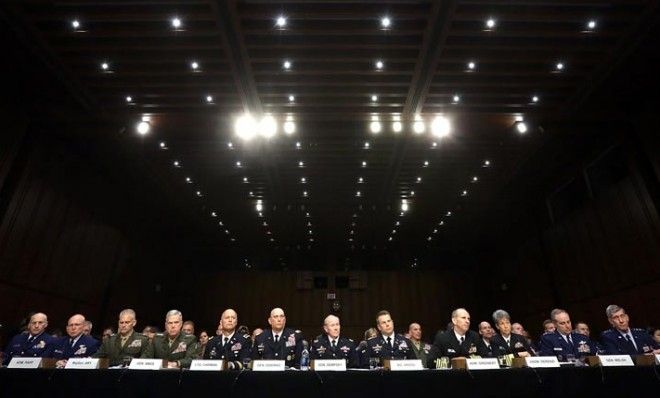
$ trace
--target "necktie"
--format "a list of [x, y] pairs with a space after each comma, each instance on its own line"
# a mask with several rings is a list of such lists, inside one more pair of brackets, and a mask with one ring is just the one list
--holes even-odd
[[334, 338], [332, 341], [332, 347], [333, 349], [336, 348], [336, 341]]
[[229, 338], [225, 336], [223, 342], [224, 340], [223, 345], [226, 345], [229, 339], [227, 339]]
[[391, 337], [388, 336], [386, 340], [388, 345], [391, 347], [392, 346], [391, 341]]
[[70, 339], [70, 346], [73, 347], [74, 345], [75, 340], [74, 339]]
[[460, 344], [462, 345], [464, 342], [465, 338], [466, 337], [462, 336], [460, 338]]
[[510, 347], [510, 339], [507, 339], [505, 340], [507, 345]]
[[569, 345], [573, 346], [573, 344], [572, 339], [570, 334], [568, 335], [567, 336], [567, 341]]
[[625, 337], [628, 343], [633, 349], [636, 353], [637, 349], [631, 337], [630, 338], [630, 334], [626, 334]]
[[31, 343], [34, 339], [34, 337], [30, 335], [27, 340], [28, 343]]
[[280, 342], [279, 341], [279, 335], [276, 334], [274, 337], [275, 344], [276, 343]]
[[129, 337], [123, 336], [121, 338], [121, 347], [124, 347], [127, 341], [127, 338]]

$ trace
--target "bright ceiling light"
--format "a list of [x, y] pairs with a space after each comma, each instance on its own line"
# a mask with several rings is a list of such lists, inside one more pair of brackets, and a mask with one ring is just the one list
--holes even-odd
[[376, 95], [372, 95], [371, 97], [371, 101], [373, 102], [377, 102], [378, 100], [378, 96]]
[[126, 96], [126, 98], [125, 98], [127, 103], [131, 103], [133, 99], [132, 98], [131, 96]]
[[377, 134], [381, 132], [382, 126], [380, 122], [378, 121], [372, 121], [370, 124], [370, 130], [373, 134]]
[[365, 142], [364, 144], [364, 148], [367, 149], [371, 148], [370, 147], [370, 143], [369, 142]]
[[430, 163], [428, 162], [430, 161], [426, 160], [423, 162], [423, 166], [426, 167], [428, 167]]
[[233, 144], [232, 142], [228, 142], [227, 145], [229, 149], [233, 149]]
[[301, 178], [300, 180], [302, 184], [303, 182], [303, 184], [307, 182], [305, 177], [301, 177]]
[[364, 181], [363, 177], [359, 177], [358, 179], [358, 183], [363, 183]]
[[415, 115], [415, 120], [413, 124], [413, 130], [416, 134], [420, 134], [424, 133], [426, 127], [420, 115]]
[[449, 135], [451, 130], [451, 124], [449, 120], [445, 117], [441, 115], [434, 117], [431, 126], [431, 131], [433, 135], [440, 138], [445, 137]]
[[299, 149], [301, 148], [301, 143], [300, 142], [296, 142], [296, 148]]
[[362, 161], [361, 165], [363, 166], [361, 167], [366, 167], [367, 166], [367, 162], [366, 161]]
[[407, 199], [402, 199], [401, 206], [401, 211], [403, 212], [407, 212], [409, 209], [409, 205]]
[[71, 24], [73, 28], [74, 29], [78, 29], [80, 26], [80, 22], [77, 20], [73, 20], [71, 23]]
[[107, 62], [103, 62], [101, 65], [101, 69], [105, 71], [107, 71], [109, 68], [109, 64]]
[[376, 69], [381, 70], [384, 68], [384, 64], [382, 60], [377, 60], [375, 63], [375, 65]]
[[422, 177], [418, 176], [416, 179], [417, 184], [418, 183], [421, 183], [422, 179]]
[[196, 195], [199, 197], [203, 196], [202, 195], [201, 191], [196, 191]]
[[262, 199], [258, 199], [255, 208], [257, 212], [261, 212], [263, 209]]
[[292, 64], [289, 60], [285, 60], [282, 65], [285, 70], [289, 70], [291, 68]]
[[190, 177], [186, 177], [185, 179], [186, 183], [190, 184], [192, 183], [192, 179]]
[[278, 28], [282, 28], [286, 27], [287, 21], [286, 17], [285, 17], [281, 15], [277, 17], [276, 21], [276, 25]]
[[150, 128], [151, 127], [149, 122], [144, 121], [140, 121], [137, 125], [136, 127], [137, 131], [140, 135], [145, 135], [149, 132]]
[[533, 103], [537, 103], [539, 101], [539, 97], [535, 95], [531, 97], [531, 99]]
[[518, 133], [523, 134], [527, 132], [528, 130], [528, 128], [525, 122], [521, 121], [517, 122], [516, 123], [516, 131], [517, 129]]
[[565, 66], [563, 62], [558, 62], [555, 67], [557, 71], [561, 71], [563, 70]]
[[486, 22], [486, 26], [488, 29], [492, 29], [496, 26], [496, 22], [495, 19], [491, 18], [489, 18]]
[[269, 139], [275, 136], [277, 132], [277, 123], [275, 119], [272, 115], [265, 115], [259, 123], [258, 129], [258, 133], [265, 138]]
[[213, 101], [213, 97], [211, 95], [207, 95], [206, 98], [207, 103], [212, 103]]
[[191, 69], [196, 70], [198, 70], [199, 67], [199, 63], [196, 61], [192, 61], [190, 65]]
[[474, 183], [478, 182], [478, 178], [477, 176], [473, 176], [472, 178], [472, 182]]
[[299, 161], [298, 163], [298, 167], [302, 167], [300, 168], [304, 167], [304, 163], [303, 161]]
[[587, 24], [587, 28], [590, 30], [594, 30], [596, 28], [597, 24], [598, 23], [594, 20], [589, 20]]
[[242, 165], [241, 161], [236, 161], [235, 163], [236, 167], [241, 168], [242, 166]]
[[491, 164], [492, 163], [488, 160], [484, 160], [483, 165], [483, 167], [489, 167]]
[[463, 190], [461, 193], [461, 196], [466, 196], [468, 195], [468, 191], [467, 190]]
[[249, 182], [248, 177], [243, 177], [243, 181], [244, 183], [248, 183]]
[[[290, 135], [294, 133], [296, 129], [296, 127], [295, 122], [291, 120], [287, 120], [283, 125], [283, 129], [285, 133], [285, 134]], [[296, 147], [299, 148], [299, 143], [297, 143]]]
[[471, 62], [468, 62], [467, 66], [468, 70], [470, 70], [471, 71], [476, 69], [476, 63], [473, 61], [469, 61]]
[[452, 99], [454, 103], [456, 103], [460, 102], [460, 96], [458, 95], [454, 95]]
[[178, 168], [179, 166], [180, 168], [180, 162], [178, 160], [174, 160], [176, 161], [173, 161], [173, 166]]
[[386, 17], [381, 18], [381, 26], [386, 29], [390, 27], [391, 25], [391, 20], [389, 17], [385, 16]]
[[242, 115], [236, 120], [235, 127], [235, 132], [237, 136], [244, 140], [248, 141], [252, 139], [256, 136], [258, 127], [257, 123], [253, 117], [249, 113], [245, 113], [247, 114]]
[[295, 100], [295, 96], [293, 95], [289, 95], [288, 98], [289, 102], [294, 102]]
[[356, 193], [356, 197], [361, 197], [361, 191], [357, 191]]
[[175, 17], [171, 19], [171, 24], [173, 28], [178, 29], [181, 27], [182, 23], [180, 19], [181, 18]]
[[394, 121], [392, 124], [392, 128], [393, 132], [398, 133], [402, 131], [402, 123], [399, 121]]

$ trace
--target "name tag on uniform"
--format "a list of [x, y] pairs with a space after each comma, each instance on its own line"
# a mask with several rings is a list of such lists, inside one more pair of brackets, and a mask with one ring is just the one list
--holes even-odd
[[133, 358], [130, 363], [129, 369], [134, 370], [159, 370], [163, 368], [163, 359], [147, 359]]
[[65, 369], [99, 369], [100, 365], [100, 358], [69, 358], [65, 366]]
[[500, 369], [499, 363], [497, 358], [470, 358], [466, 359], [466, 369], [473, 370], [499, 369]]
[[38, 357], [13, 357], [8, 365], [8, 368], [27, 369], [36, 369], [41, 367], [42, 362], [42, 358]]
[[224, 360], [205, 360], [192, 360], [190, 371], [222, 371], [224, 368]]
[[422, 370], [424, 369], [422, 363], [420, 359], [402, 360], [397, 360], [393, 359], [385, 362], [385, 367], [392, 371], [407, 371]]
[[630, 355], [599, 355], [600, 362], [601, 366], [606, 367], [629, 366], [635, 366]]
[[346, 365], [346, 361], [343, 359], [316, 359], [311, 361], [311, 366], [313, 370], [320, 371], [347, 371]]
[[285, 360], [253, 360], [252, 363], [252, 370], [257, 371], [285, 371]]
[[537, 357], [525, 357], [525, 366], [532, 368], [559, 368], [560, 364], [556, 356], [539, 356]]

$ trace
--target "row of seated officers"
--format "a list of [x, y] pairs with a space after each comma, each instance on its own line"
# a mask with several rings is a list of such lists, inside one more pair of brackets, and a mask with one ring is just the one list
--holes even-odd
[[[439, 358], [471, 357], [530, 356], [535, 355], [556, 356], [563, 361], [599, 354], [660, 354], [660, 346], [645, 330], [630, 328], [628, 316], [623, 308], [610, 304], [605, 312], [612, 327], [601, 334], [600, 342], [594, 342], [587, 336], [573, 331], [569, 315], [564, 309], [554, 309], [549, 316], [556, 327], [554, 332], [544, 334], [536, 351], [523, 336], [511, 332], [510, 316], [505, 310], [498, 310], [493, 313], [493, 320], [499, 333], [489, 337], [470, 330], [470, 314], [463, 308], [453, 310], [450, 329], [437, 332], [432, 345], [415, 343], [402, 335], [394, 332], [394, 322], [389, 312], [380, 310], [376, 318], [377, 335], [358, 344], [341, 334], [340, 319], [333, 315], [326, 316], [323, 325], [324, 332], [315, 338], [308, 350], [311, 359], [345, 359], [349, 368], [366, 368], [385, 359], [421, 359], [425, 367], [436, 368]], [[74, 357], [93, 357], [108, 358], [110, 366], [125, 366], [134, 358], [158, 358], [166, 360], [169, 368], [188, 368], [194, 358], [226, 360], [230, 368], [243, 369], [252, 359], [282, 359], [287, 367], [298, 367], [302, 353], [308, 347], [300, 331], [287, 327], [285, 313], [281, 308], [274, 308], [268, 319], [270, 328], [257, 335], [253, 342], [249, 335], [237, 333], [238, 314], [230, 308], [222, 313], [219, 326], [220, 335], [211, 338], [202, 350], [194, 335], [182, 334], [183, 318], [181, 312], [172, 309], [165, 316], [165, 333], [154, 337], [153, 341], [134, 330], [137, 321], [135, 312], [129, 308], [120, 312], [118, 323], [118, 333], [100, 343], [95, 339], [82, 333], [82, 326], [85, 320], [82, 315], [72, 315], [67, 325], [67, 336], [56, 339], [45, 333], [48, 318], [42, 313], [34, 314], [30, 319], [27, 332], [14, 337], [7, 348], [4, 365], [13, 357], [50, 357], [59, 359], [58, 366], [64, 366], [67, 359]]]

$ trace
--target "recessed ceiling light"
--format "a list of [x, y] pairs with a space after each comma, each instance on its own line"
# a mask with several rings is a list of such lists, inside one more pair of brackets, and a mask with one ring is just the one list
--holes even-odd
[[531, 97], [531, 99], [533, 103], [537, 103], [539, 101], [539, 97], [535, 95]]
[[304, 167], [304, 163], [303, 161], [299, 161], [298, 163], [298, 167], [302, 167], [300, 168]]
[[417, 119], [413, 124], [413, 130], [416, 134], [420, 134], [424, 133], [426, 127], [423, 120], [421, 120], [421, 117], [417, 117], [418, 121]]
[[199, 63], [196, 61], [192, 61], [190, 64], [191, 69], [196, 70], [198, 70], [199, 66]]
[[303, 184], [307, 182], [305, 177], [301, 177], [301, 178], [300, 180], [302, 184], [303, 182]]
[[440, 138], [445, 137], [449, 135], [451, 130], [451, 124], [449, 120], [445, 117], [441, 115], [434, 117], [431, 126], [431, 131], [433, 135]]
[[378, 60], [375, 62], [375, 66], [377, 70], [382, 70], [384, 67], [384, 62], [382, 60]]
[[192, 183], [192, 179], [190, 177], [186, 177], [185, 179], [186, 183], [190, 183], [188, 184]]
[[483, 167], [489, 167], [491, 164], [492, 163], [488, 160], [484, 160], [483, 165]]
[[307, 191], [303, 191], [303, 197], [307, 197], [308, 196], [308, 192]]
[[282, 65], [283, 67], [283, 69], [288, 70], [291, 68], [292, 64], [289, 60], [285, 60]]
[[391, 23], [391, 19], [388, 17], [386, 16], [381, 18], [381, 27], [386, 29], [390, 27]]
[[439, 231], [436, 229], [434, 229], [433, 232], [435, 234]]
[[422, 177], [418, 176], [416, 179], [417, 184], [418, 183], [421, 183], [422, 179]]
[[432, 142], [432, 143], [431, 147], [434, 148], [436, 148], [438, 144], [436, 143], [438, 142]]
[[473, 176], [472, 178], [472, 182], [474, 183], [478, 182], [478, 178], [477, 176]]
[[228, 142], [227, 144], [228, 148], [233, 149], [233, 144], [232, 142]]
[[372, 95], [371, 97], [371, 101], [373, 102], [377, 102], [378, 100], [378, 96], [376, 95]]
[[171, 19], [171, 24], [173, 28], [178, 29], [181, 27], [182, 23], [180, 19], [181, 18], [175, 17]]
[[140, 121], [137, 125], [136, 127], [137, 131], [140, 135], [145, 135], [149, 133], [150, 129], [150, 123], [146, 121]]
[[590, 30], [594, 30], [596, 28], [597, 24], [598, 23], [594, 20], [589, 20], [587, 24], [587, 28]]
[[451, 211], [447, 211], [446, 216], [448, 216], [448, 217], [452, 215], [452, 212]]
[[207, 103], [212, 103], [213, 101], [213, 97], [211, 95], [207, 95], [206, 98]]
[[174, 160], [176, 161], [173, 161], [173, 166], [176, 167], [180, 167], [180, 162], [178, 160]]
[[255, 208], [257, 212], [261, 212], [263, 209], [263, 203], [261, 199], [258, 199], [256, 203]]
[[228, 230], [223, 231], [227, 234], [230, 234], [230, 231]]
[[366, 167], [367, 166], [367, 162], [366, 161], [362, 161], [361, 165], [362, 167]]
[[495, 19], [491, 18], [489, 18], [486, 22], [485, 24], [487, 29], [492, 29], [496, 26], [496, 22]]
[[357, 197], [360, 197], [361, 195], [361, 191], [357, 191], [356, 194]]
[[101, 68], [101, 69], [105, 71], [109, 70], [109, 64], [106, 62], [104, 62], [100, 64]]
[[398, 133], [402, 131], [402, 123], [399, 121], [394, 121], [392, 124], [392, 128], [393, 132]]
[[237, 166], [235, 167], [240, 167], [238, 168], [242, 167], [242, 165], [241, 161], [236, 161], [235, 165]]
[[196, 191], [196, 195], [199, 197], [203, 196], [202, 195], [201, 191]]
[[287, 24], [287, 18], [281, 15], [277, 17], [276, 22], [276, 26], [279, 28], [284, 28]]
[[359, 177], [358, 179], [358, 183], [363, 183], [364, 181], [363, 177]]
[[214, 211], [212, 211], [211, 214], [212, 217], [217, 217], [217, 213]]
[[471, 61], [467, 63], [467, 69], [470, 71], [472, 71], [476, 69], [476, 63], [473, 61]]
[[[294, 133], [296, 128], [295, 122], [291, 120], [288, 120], [284, 122], [283, 127], [285, 134], [290, 135]], [[297, 147], [298, 148], [299, 148], [298, 144]]]
[[468, 195], [468, 191], [467, 190], [463, 190], [461, 193], [461, 196], [466, 196]]
[[253, 197], [254, 195], [253, 191], [250, 191], [249, 194], [250, 197]]
[[248, 177], [243, 177], [243, 181], [244, 183], [248, 183], [249, 182]]
[[395, 233], [397, 232], [395, 228], [394, 231], [393, 229], [391, 233], [393, 234], [397, 234]]
[[367, 149], [371, 148], [370, 147], [370, 143], [369, 142], [365, 142], [364, 144], [364, 148]]
[[555, 65], [555, 69], [558, 71], [562, 71], [563, 70], [565, 66], [563, 62], [559, 62]]
[[295, 100], [295, 96], [293, 95], [289, 95], [288, 98], [289, 102], [294, 102]]
[[402, 199], [401, 205], [400, 209], [401, 208], [402, 213], [399, 214], [402, 216], [403, 216], [403, 213], [409, 210], [409, 205], [407, 200], [406, 199]]
[[377, 134], [381, 132], [382, 126], [380, 122], [378, 121], [373, 121], [371, 122], [370, 123], [370, 130], [373, 134]]
[[164, 142], [160, 142], [159, 147], [162, 149], [167, 149], [167, 146], [165, 142], [163, 141]]
[[518, 133], [523, 134], [527, 132], [528, 130], [528, 128], [525, 122], [521, 121], [517, 122], [516, 123], [516, 129]]
[[452, 97], [454, 103], [456, 103], [460, 102], [460, 96], [458, 95], [454, 95], [453, 98]]
[[80, 26], [80, 22], [77, 20], [73, 20], [71, 23], [71, 25], [73, 28], [74, 29], [78, 29]]
[[415, 196], [415, 191], [410, 191], [410, 196]]
[[131, 103], [132, 101], [133, 100], [131, 96], [125, 96], [127, 97], [125, 99], [127, 103]]
[[423, 166], [426, 167], [428, 167], [430, 163], [428, 162], [430, 161], [426, 160], [423, 162]]
[[276, 135], [277, 131], [277, 123], [275, 119], [272, 115], [267, 114], [261, 119], [258, 125], [258, 134], [267, 139], [272, 137]]
[[249, 113], [245, 113], [236, 119], [235, 126], [235, 132], [242, 140], [249, 141], [257, 135], [258, 125], [256, 120]]

